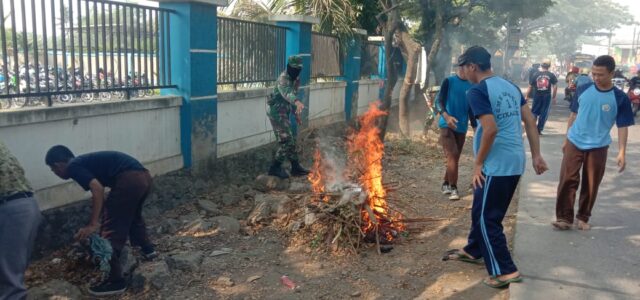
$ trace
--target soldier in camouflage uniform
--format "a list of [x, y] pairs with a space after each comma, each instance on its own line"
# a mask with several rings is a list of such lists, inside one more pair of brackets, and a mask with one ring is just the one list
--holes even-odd
[[292, 109], [295, 109], [296, 119], [299, 120], [298, 116], [304, 108], [304, 104], [298, 99], [299, 77], [302, 67], [302, 57], [294, 55], [288, 58], [287, 69], [280, 75], [272, 93], [268, 98], [269, 111], [268, 116], [272, 125], [276, 138], [279, 144], [279, 148], [276, 153], [274, 160], [269, 170], [269, 175], [287, 179], [290, 176], [282, 169], [282, 163], [286, 160], [291, 161], [291, 175], [296, 176], [305, 176], [310, 172], [300, 165], [296, 149], [296, 140], [291, 130], [290, 115]]
[[32, 189], [25, 177], [24, 171], [16, 159], [4, 144], [0, 141], [0, 299], [26, 299], [27, 293], [24, 284], [24, 273], [27, 267], [37, 232], [41, 217], [37, 202], [33, 197]]

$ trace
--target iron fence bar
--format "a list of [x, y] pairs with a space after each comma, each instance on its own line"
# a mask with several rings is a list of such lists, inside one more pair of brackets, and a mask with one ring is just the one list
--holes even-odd
[[15, 8], [14, 1], [10, 1], [10, 6], [11, 12], [10, 10], [12, 29], [12, 40], [14, 60], [14, 74], [11, 80], [15, 80], [17, 85], [15, 90], [18, 95], [20, 94], [19, 81], [18, 74], [19, 76], [18, 53], [17, 35], [16, 31]]
[[[116, 17], [118, 24], [118, 32], [116, 38], [117, 41], [118, 39], [118, 85], [122, 86], [122, 42], [120, 39], [120, 31], [122, 31], [122, 27], [120, 24], [120, 7], [116, 6]], [[125, 53], [125, 58], [127, 55], [125, 51]], [[124, 21], [121, 23], [126, 24]], [[124, 10], [122, 12], [124, 15]], [[126, 31], [126, 26], [125, 28], [125, 33]]]
[[28, 36], [26, 28], [26, 17], [25, 0], [21, 0], [22, 27], [23, 29], [22, 37], [23, 43], [23, 47], [25, 66], [26, 87], [27, 93], [31, 93], [31, 87], [30, 72], [28, 54], [28, 41], [27, 36]]
[[166, 28], [167, 34], [167, 42], [166, 42], [168, 54], [167, 52], [167, 61], [168, 77], [168, 81], [167, 81], [170, 85], [171, 81], [171, 68], [170, 41], [170, 31], [169, 31], [171, 27], [170, 24], [170, 16], [168, 12], [165, 12], [165, 13], [167, 20], [167, 24]]
[[[46, 80], [46, 86], [47, 90], [50, 90], [50, 84], [51, 84], [49, 76], [50, 76], [49, 72], [48, 47], [48, 42], [46, 24], [47, 24], [46, 19], [46, 11], [45, 0], [41, 0], [41, 11], [43, 35], [43, 41], [44, 61], [44, 65], [45, 71], [47, 75]], [[47, 105], [52, 107], [52, 101], [51, 97], [47, 97]]]
[[102, 85], [106, 87], [108, 82], [108, 71], [111, 69], [107, 66], [109, 66], [107, 62], [108, 55], [107, 54], [107, 41], [106, 34], [107, 36], [106, 25], [106, 13], [105, 4], [104, 2], [101, 3], [102, 17], [101, 15], [102, 26], [102, 31], [101, 29], [102, 37], [102, 41], [103, 69], [103, 74], [102, 72], [103, 80], [101, 77], [102, 83]]
[[156, 71], [158, 72], [157, 79], [156, 83], [159, 84], [161, 79], [160, 76], [162, 73], [160, 72], [160, 68], [161, 54], [163, 54], [164, 53], [160, 51], [160, 34], [159, 19], [159, 15], [160, 15], [159, 11], [155, 11], [155, 15], [156, 41], [156, 58], [157, 56], [156, 63]]
[[[135, 55], [136, 51], [135, 44], [135, 29], [136, 31], [134, 20], [134, 7], [131, 7], [129, 16], [130, 18], [130, 27], [131, 35], [130, 33], [131, 51], [131, 70], [129, 70], [131, 80], [131, 84], [133, 84], [134, 79], [136, 70], [136, 66]], [[130, 32], [126, 32], [127, 35]]]
[[148, 75], [149, 77], [148, 70], [148, 55], [147, 51], [148, 51], [147, 45], [148, 47], [147, 26], [147, 21], [146, 10], [143, 9], [142, 13], [143, 21], [143, 25], [144, 53], [144, 71], [145, 75], [144, 77], [146, 78], [145, 83], [146, 86], [149, 86], [149, 82]]
[[[82, 7], [81, 0], [77, 0], [78, 12], [78, 26], [77, 31], [78, 29], [79, 51], [79, 69], [84, 71], [84, 58], [83, 43], [82, 14]], [[76, 84], [76, 73], [75, 75], [76, 70], [75, 69], [71, 71], [72, 81], [72, 90], [76, 90], [78, 87]], [[84, 85], [84, 76], [82, 73], [80, 80], [81, 90]]]
[[[91, 29], [90, 18], [91, 12], [89, 2], [85, 0], [85, 7], [87, 16], [86, 19], [86, 26], [87, 32], [86, 30], [87, 44], [87, 58], [89, 81], [88, 86], [89, 84], [89, 89], [93, 89], [93, 78], [92, 65], [91, 34]], [[85, 89], [84, 78], [85, 76], [82, 71], [80, 75], [83, 79], [83, 83], [81, 89], [83, 90]]]
[[152, 10], [150, 10], [149, 13], [149, 23], [150, 29], [149, 27], [150, 33], [149, 31], [150, 46], [149, 44], [150, 49], [149, 50], [151, 54], [151, 60], [149, 64], [150, 66], [150, 82], [152, 86], [155, 84], [154, 67], [154, 58], [158, 59], [155, 51], [156, 50], [158, 49], [154, 47], [155, 31], [154, 24], [154, 14]]
[[67, 66], [66, 40], [65, 29], [65, 19], [64, 4], [63, 0], [59, 0], [60, 6], [60, 19], [61, 33], [62, 41], [61, 39], [62, 49], [62, 54], [63, 70], [65, 75], [64, 78], [64, 88], [66, 91], [68, 83]]
[[100, 64], [99, 39], [99, 33], [98, 28], [99, 24], [98, 15], [98, 11], [97, 2], [93, 2], [94, 28], [95, 51], [95, 55], [96, 71], [95, 75], [96, 77], [96, 85], [99, 89], [101, 85], [101, 79], [98, 73], [101, 69]]
[[113, 26], [113, 4], [109, 3], [109, 17], [110, 43], [109, 41], [110, 47], [110, 62], [111, 84], [112, 89], [115, 85], [115, 79], [114, 48], [114, 42], [113, 35], [114, 37]]
[[[5, 90], [6, 94], [9, 94], [9, 84], [10, 80], [8, 76], [8, 67], [9, 69], [8, 61], [7, 48], [5, 26], [4, 18], [0, 25], [0, 37], [2, 45], [3, 55], [2, 54], [3, 64], [3, 70], [2, 70], [4, 78], [5, 86]], [[4, 17], [4, 6], [3, 1], [0, 1], [0, 16]]]
[[[31, 0], [32, 16], [32, 21], [33, 31], [32, 33], [34, 49], [34, 55], [35, 73], [36, 91], [40, 92], [40, 77], [38, 55], [37, 38], [38, 40], [37, 32], [36, 17], [35, 0]], [[26, 29], [25, 32], [24, 34], [26, 34]]]
[[[141, 85], [142, 75], [142, 67], [141, 58], [142, 54], [141, 49], [142, 49], [141, 44], [141, 28], [140, 9], [136, 7], [137, 29], [137, 50], [138, 58], [137, 56], [138, 62], [137, 69], [138, 85]], [[134, 35], [135, 37], [135, 33], [134, 31]]]
[[161, 46], [162, 51], [160, 51], [160, 56], [162, 56], [161, 65], [161, 74], [162, 84], [166, 84], [166, 71], [165, 58], [167, 54], [166, 51], [166, 47], [165, 47], [167, 40], [166, 35], [167, 33], [165, 29], [165, 21], [164, 14], [163, 12], [159, 12], [160, 20], [160, 24], [161, 28], [160, 32], [162, 35]]
[[55, 1], [51, 0], [51, 21], [52, 31], [53, 60], [54, 68], [55, 80], [54, 78], [55, 86], [58, 87], [59, 85], [59, 78], [60, 76], [58, 68], [57, 49], [57, 38], [55, 20]]
[[[69, 22], [70, 31], [71, 54], [71, 73], [74, 74], [76, 66], [75, 63], [76, 56], [75, 53], [75, 48], [74, 29], [73, 8], [73, 1], [69, 1]], [[69, 86], [69, 73], [65, 68], [65, 79], [66, 81], [64, 89], [67, 90]], [[71, 82], [71, 84], [74, 84], [75, 79], [72, 75]], [[79, 16], [81, 13], [79, 10], [78, 12]]]

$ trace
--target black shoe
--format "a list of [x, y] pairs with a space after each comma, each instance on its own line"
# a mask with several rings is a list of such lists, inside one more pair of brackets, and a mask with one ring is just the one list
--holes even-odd
[[291, 174], [294, 176], [305, 176], [309, 174], [311, 172], [310, 171], [301, 166], [299, 162], [297, 161], [291, 161]]
[[158, 253], [154, 250], [150, 251], [152, 252], [144, 253], [143, 251], [142, 256], [145, 261], [151, 261], [158, 257]]
[[282, 167], [280, 162], [274, 161], [269, 170], [268, 175], [278, 177], [282, 179], [286, 179], [289, 178], [289, 174], [286, 173]]
[[103, 296], [118, 295], [124, 293], [127, 287], [125, 281], [123, 280], [115, 282], [109, 281], [108, 280], [102, 282], [97, 285], [90, 287], [88, 291], [90, 295], [97, 296]]

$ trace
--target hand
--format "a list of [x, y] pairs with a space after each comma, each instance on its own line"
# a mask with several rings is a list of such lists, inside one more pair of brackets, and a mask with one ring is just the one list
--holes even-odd
[[304, 105], [301, 101], [297, 100], [295, 100], [294, 103], [296, 107], [296, 115], [299, 115], [303, 110], [305, 106]]
[[619, 153], [617, 157], [617, 164], [619, 169], [619, 173], [622, 173], [625, 169], [626, 166], [625, 155], [621, 153]]
[[446, 114], [445, 119], [447, 123], [447, 126], [452, 129], [455, 130], [457, 127], [458, 120], [454, 117]]
[[542, 174], [546, 171], [548, 170], [548, 168], [547, 164], [541, 155], [540, 155], [533, 157], [532, 161], [534, 169], [537, 175], [541, 175]]
[[97, 231], [99, 226], [96, 224], [90, 224], [86, 226], [78, 230], [78, 231], [74, 236], [75, 239], [79, 241], [86, 239], [93, 233]]
[[482, 172], [483, 165], [481, 163], [480, 165], [476, 164], [474, 168], [472, 182], [474, 189], [481, 188], [482, 188], [485, 178]]

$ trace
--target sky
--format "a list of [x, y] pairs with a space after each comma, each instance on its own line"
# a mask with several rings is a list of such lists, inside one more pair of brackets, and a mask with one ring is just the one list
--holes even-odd
[[[637, 25], [625, 26], [618, 29], [614, 32], [616, 34], [612, 40], [613, 43], [620, 42], [631, 42], [634, 32], [634, 28], [637, 28], [640, 32], [640, 24], [635, 24]], [[635, 18], [635, 22], [640, 22], [640, 0], [612, 0], [615, 2], [627, 6], [628, 10]]]

